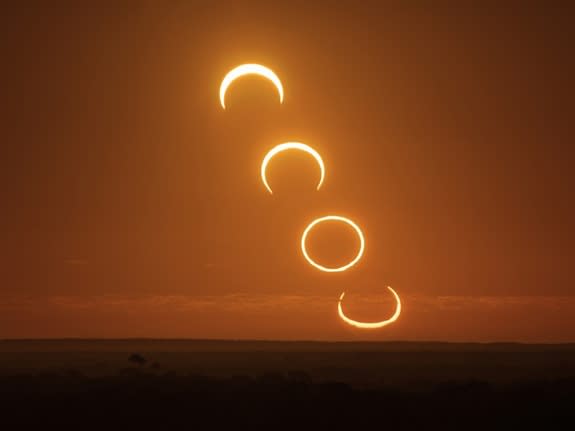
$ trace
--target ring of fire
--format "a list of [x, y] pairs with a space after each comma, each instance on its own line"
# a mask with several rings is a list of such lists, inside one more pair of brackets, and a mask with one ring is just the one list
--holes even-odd
[[[301, 238], [301, 249], [305, 258], [311, 265], [320, 270], [326, 272], [343, 272], [355, 265], [361, 258], [363, 254], [365, 246], [365, 242], [363, 234], [358, 225], [349, 219], [341, 216], [329, 215], [317, 219], [311, 222], [304, 231]], [[310, 257], [307, 251], [306, 244], [307, 236], [314, 227], [319, 224], [327, 221], [337, 221], [342, 222], [352, 227], [355, 231], [360, 241], [359, 249], [355, 257], [348, 263], [339, 267], [327, 267], [319, 264]]]
[[396, 309], [393, 315], [389, 319], [377, 322], [362, 322], [351, 319], [344, 314], [342, 307], [342, 301], [346, 292], [342, 293], [339, 299], [338, 304], [338, 313], [340, 318], [345, 322], [352, 326], [363, 329], [376, 329], [381, 328], [390, 324], [396, 321], [401, 313], [401, 302], [398, 294], [389, 286], [387, 287], [391, 292], [394, 296], [396, 301]]

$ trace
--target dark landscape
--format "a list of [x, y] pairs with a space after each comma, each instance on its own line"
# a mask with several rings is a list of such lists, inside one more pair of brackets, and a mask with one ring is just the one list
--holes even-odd
[[0, 398], [4, 419], [21, 424], [84, 423], [89, 417], [90, 423], [106, 425], [112, 419], [118, 424], [155, 424], [167, 426], [178, 424], [221, 426], [268, 425], [275, 429], [294, 426], [357, 426], [378, 423], [385, 427], [395, 424], [405, 427], [439, 424], [467, 429], [482, 425], [496, 428], [528, 424], [547, 425], [549, 420], [556, 424], [573, 417], [573, 400], [575, 396], [575, 344], [554, 345], [498, 344], [323, 342], [140, 340], [7, 340], [0, 343]]

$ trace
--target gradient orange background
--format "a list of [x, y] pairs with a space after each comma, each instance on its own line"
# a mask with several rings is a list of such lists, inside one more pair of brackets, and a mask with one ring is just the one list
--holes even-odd
[[[283, 4], [231, 2], [200, 6], [181, 1], [161, 5], [155, 2], [121, 2], [87, 7], [65, 2], [39, 9], [12, 6], [2, 14], [2, 110], [0, 184], [2, 208], [0, 219], [0, 337], [184, 337], [207, 338], [360, 339], [574, 341], [575, 333], [573, 270], [575, 234], [573, 122], [574, 72], [569, 13], [520, 7], [406, 6], [382, 2], [338, 2], [325, 6], [294, 2]], [[322, 274], [305, 263], [299, 251], [299, 235], [313, 218], [333, 212], [357, 220], [366, 235], [366, 253], [360, 264], [344, 274]], [[322, 190], [316, 193], [317, 167], [306, 155], [281, 156], [269, 166], [275, 196], [268, 195], [259, 179], [259, 162], [268, 149], [289, 139], [308, 143], [321, 153], [328, 171]], [[218, 103], [219, 82], [232, 66], [255, 61], [276, 70], [285, 87], [285, 104], [280, 106], [271, 83], [248, 77], [231, 87], [225, 112]], [[386, 284], [401, 294], [405, 308], [398, 322], [372, 334], [347, 328], [336, 318], [337, 297], [346, 290], [346, 312], [358, 319], [386, 318], [392, 311]], [[344, 261], [356, 250], [353, 234], [328, 226], [309, 247], [328, 264]]]

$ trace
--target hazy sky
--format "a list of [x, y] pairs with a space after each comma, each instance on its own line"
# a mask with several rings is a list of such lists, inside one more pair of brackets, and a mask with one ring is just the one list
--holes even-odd
[[[263, 338], [404, 339], [575, 341], [575, 292], [573, 278], [575, 234], [575, 187], [573, 15], [566, 10], [520, 7], [405, 6], [381, 2], [334, 2], [330, 8], [301, 2], [219, 3], [118, 1], [89, 7], [71, 2], [3, 9], [0, 19], [2, 118], [0, 145], [0, 337], [71, 336], [166, 336]], [[367, 241], [364, 259], [346, 274], [323, 274], [307, 265], [299, 252], [300, 233], [313, 218], [330, 213], [348, 216], [363, 226]], [[289, 139], [308, 143], [323, 155], [327, 171], [322, 191], [314, 191], [319, 172], [311, 159], [295, 154], [275, 160], [270, 167], [273, 198], [259, 181], [259, 163], [269, 148]], [[218, 104], [218, 86], [228, 69], [245, 62], [265, 63], [279, 74], [285, 89], [285, 104], [279, 105], [273, 87], [265, 81], [247, 78], [231, 87], [224, 112]], [[404, 298], [404, 313], [396, 324], [371, 334], [346, 329], [334, 313], [338, 296], [345, 289], [347, 310], [356, 318], [379, 319], [392, 313], [387, 283]], [[327, 263], [343, 262], [351, 256], [356, 245], [350, 233], [333, 227], [316, 236], [312, 252]]]

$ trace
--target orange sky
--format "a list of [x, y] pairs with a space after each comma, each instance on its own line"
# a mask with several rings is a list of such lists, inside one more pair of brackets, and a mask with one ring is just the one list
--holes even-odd
[[[291, 295], [267, 295], [253, 296], [238, 294], [221, 296], [61, 296], [32, 299], [3, 298], [0, 308], [0, 338], [34, 337], [125, 338], [131, 337], [310, 340], [400, 340], [421, 341], [446, 340], [458, 342], [572, 342], [574, 330], [575, 297], [481, 296], [408, 296], [403, 298], [403, 313], [397, 322], [380, 330], [368, 331], [352, 328], [340, 321], [337, 315], [335, 296]], [[363, 297], [347, 295], [344, 307], [347, 314], [356, 319], [377, 320], [390, 317], [395, 307], [389, 297], [378, 295]]]
[[[389, 5], [384, 2], [338, 3], [327, 8], [294, 2], [284, 5], [230, 2], [199, 7], [190, 3], [118, 2], [88, 7], [72, 3], [38, 9], [13, 6], [0, 18], [6, 62], [1, 72], [5, 126], [1, 129], [0, 186], [2, 213], [0, 220], [0, 337], [132, 336], [244, 338], [387, 339], [573, 341], [575, 334], [573, 268], [575, 235], [573, 119], [573, 67], [569, 14], [524, 6], [519, 10], [486, 7]], [[330, 213], [351, 217], [367, 235], [363, 261], [346, 274], [321, 274], [305, 263], [299, 251], [299, 235], [312, 219]], [[385, 286], [390, 284], [405, 300], [404, 314], [397, 323], [373, 334], [349, 330], [334, 317], [338, 294], [349, 291], [346, 306], [355, 317], [377, 318], [391, 307], [353, 308], [353, 298], [387, 298]], [[317, 165], [304, 155], [283, 156], [270, 165], [273, 198], [259, 182], [259, 163], [269, 148], [288, 139], [308, 143], [321, 153], [326, 165], [326, 181], [317, 193]], [[286, 102], [280, 106], [271, 83], [248, 78], [230, 88], [224, 112], [218, 101], [219, 82], [232, 66], [253, 61], [272, 67], [283, 81]], [[357, 244], [349, 232], [327, 227], [309, 247], [328, 264], [346, 261]]]

